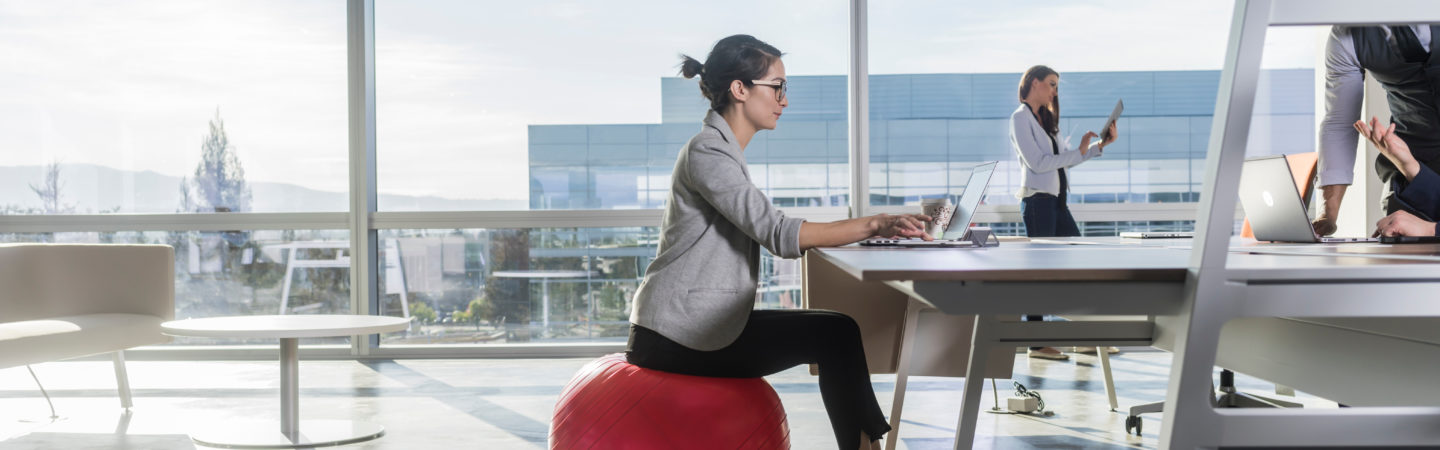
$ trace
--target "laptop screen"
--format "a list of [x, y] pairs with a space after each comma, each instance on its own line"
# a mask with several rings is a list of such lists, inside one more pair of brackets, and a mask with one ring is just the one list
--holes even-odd
[[998, 162], [992, 161], [974, 166], [965, 188], [955, 203], [956, 207], [954, 214], [942, 236], [936, 238], [951, 239], [959, 239], [963, 238], [975, 213], [982, 201], [989, 181]]

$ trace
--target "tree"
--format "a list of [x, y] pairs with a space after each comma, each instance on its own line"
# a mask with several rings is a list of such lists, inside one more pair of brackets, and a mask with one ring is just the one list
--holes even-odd
[[[245, 179], [245, 172], [235, 149], [229, 142], [227, 134], [217, 108], [215, 117], [208, 123], [209, 132], [202, 140], [200, 161], [197, 165], [192, 177], [182, 178], [180, 189], [180, 212], [246, 212], [251, 210], [251, 191]], [[248, 239], [248, 233], [227, 230], [219, 235], [233, 247], [243, 246]]]
[[76, 205], [63, 203], [63, 184], [59, 182], [60, 174], [60, 165], [57, 161], [46, 165], [45, 179], [40, 186], [29, 184], [30, 189], [40, 198], [42, 206], [41, 214], [65, 214], [74, 212]]
[[410, 315], [423, 323], [431, 323], [435, 321], [437, 317], [436, 311], [423, 302], [410, 302]]
[[496, 315], [496, 311], [494, 305], [485, 297], [481, 296], [473, 300], [468, 304], [467, 311], [472, 319], [478, 324], [481, 321], [494, 322]]
[[[235, 314], [232, 299], [254, 296], [254, 287], [259, 283], [274, 278], [273, 271], [260, 271], [262, 265], [242, 259], [248, 249], [252, 255], [259, 253], [259, 245], [250, 241], [247, 231], [179, 231], [171, 233], [168, 241], [176, 250], [176, 261], [189, 261], [192, 257], [189, 252], [198, 252], [193, 258], [200, 261], [199, 273], [190, 273], [189, 264], [177, 264], [177, 298], [186, 297], [192, 299], [187, 306], [194, 315], [212, 315]], [[193, 173], [180, 181], [180, 212], [245, 212], [251, 210], [251, 191], [245, 179], [245, 173], [235, 148], [230, 142], [217, 107], [214, 118], [208, 122], [208, 133], [202, 138], [200, 159]], [[337, 282], [321, 270], [323, 282], [309, 279], [313, 271], [298, 274], [301, 282], [310, 281], [309, 297], [321, 301], [335, 297]]]
[[229, 143], [224, 124], [217, 109], [215, 118], [209, 122], [209, 133], [202, 139], [201, 158], [191, 178], [182, 179], [181, 207], [188, 212], [245, 212], [251, 209], [251, 191], [245, 179], [245, 172], [234, 147]]
[[472, 318], [468, 311], [464, 311], [456, 310], [451, 313], [450, 317], [453, 323], [467, 323], [471, 322]]
[[196, 211], [196, 206], [191, 193], [192, 190], [190, 180], [188, 176], [184, 176], [180, 182], [179, 191], [180, 204], [177, 211], [182, 213]]

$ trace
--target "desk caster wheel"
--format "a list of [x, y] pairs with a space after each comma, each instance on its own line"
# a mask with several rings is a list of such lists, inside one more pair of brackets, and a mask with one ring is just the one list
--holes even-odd
[[1132, 415], [1126, 418], [1125, 423], [1127, 434], [1133, 431], [1136, 436], [1141, 436], [1143, 422], [1140, 417]]

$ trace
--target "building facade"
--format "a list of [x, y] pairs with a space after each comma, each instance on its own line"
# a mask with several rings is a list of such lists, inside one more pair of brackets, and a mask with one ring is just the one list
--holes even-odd
[[[871, 76], [870, 204], [875, 205], [913, 205], [923, 198], [958, 193], [975, 162], [1001, 161], [987, 193], [986, 204], [1015, 204], [1020, 168], [1008, 138], [1008, 118], [1018, 105], [1016, 90], [1019, 74], [908, 74]], [[1075, 146], [1086, 131], [1097, 131], [1119, 98], [1126, 106], [1119, 124], [1120, 137], [1102, 156], [1072, 170], [1072, 203], [1131, 203], [1194, 202], [1198, 197], [1220, 73], [1216, 71], [1162, 71], [1158, 72], [1080, 72], [1061, 75], [1061, 137]], [[697, 129], [708, 107], [693, 79], [662, 78], [661, 124], [531, 125], [529, 131], [530, 209], [617, 209], [658, 208], [664, 203], [676, 154]], [[744, 153], [755, 183], [780, 206], [844, 206], [848, 204], [847, 90], [845, 76], [790, 76], [789, 105], [776, 130], [759, 132]], [[1278, 154], [1314, 151], [1315, 136], [1314, 71], [1307, 69], [1265, 71], [1250, 146], [1253, 154]]]

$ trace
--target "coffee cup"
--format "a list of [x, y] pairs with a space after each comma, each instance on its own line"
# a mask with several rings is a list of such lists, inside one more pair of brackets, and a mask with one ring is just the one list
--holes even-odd
[[927, 199], [922, 200], [922, 214], [930, 217], [931, 219], [926, 228], [927, 233], [934, 237], [938, 237], [948, 225], [954, 211], [954, 206], [948, 197], [943, 198]]

